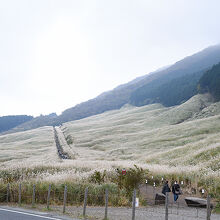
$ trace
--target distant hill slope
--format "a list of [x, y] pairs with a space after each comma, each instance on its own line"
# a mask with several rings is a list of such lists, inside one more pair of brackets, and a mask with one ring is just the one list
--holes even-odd
[[12, 116], [6, 116], [0, 117], [0, 132], [3, 132], [11, 129], [17, 126], [33, 119], [33, 117], [32, 116], [22, 115], [14, 115]]
[[220, 101], [220, 63], [218, 64], [213, 66], [213, 68], [204, 73], [200, 80], [199, 79], [199, 84], [198, 86], [199, 92], [204, 93], [208, 92], [212, 94], [216, 101]]
[[152, 103], [156, 103], [159, 102], [166, 106], [178, 105], [187, 100], [196, 94], [197, 94], [197, 88], [198, 82], [204, 72], [211, 68], [215, 64], [220, 63], [220, 45], [216, 46], [210, 47], [198, 53], [188, 57], [176, 63], [167, 69], [163, 71], [163, 75], [150, 83], [147, 83], [141, 87], [132, 92], [130, 99], [130, 103], [137, 106], [140, 106]]
[[58, 125], [68, 121], [77, 120], [111, 110], [120, 108], [124, 105], [128, 103], [135, 105], [143, 105], [151, 103], [159, 102], [166, 106], [170, 106], [182, 103], [197, 93], [196, 87], [201, 75], [215, 64], [219, 63], [220, 59], [220, 45], [212, 46], [182, 60], [167, 68], [138, 78], [126, 84], [121, 85], [110, 91], [103, 93], [97, 97], [77, 105], [64, 111], [59, 117], [50, 118], [44, 122], [40, 118], [24, 124], [20, 126], [17, 130], [25, 130], [38, 127], [38, 126], [49, 125]]
[[16, 132], [21, 131], [33, 129], [44, 126], [50, 126], [54, 125], [55, 121], [55, 120], [57, 117], [56, 113], [52, 113], [48, 115], [43, 115], [33, 118], [33, 119], [26, 122], [22, 124], [17, 125], [19, 126], [14, 127], [9, 131], [4, 132], [4, 134]]
[[154, 103], [160, 103], [164, 105], [165, 106], [171, 106], [178, 105], [186, 101], [190, 98], [198, 93], [197, 88], [198, 82], [203, 74], [205, 70], [189, 74], [172, 79], [168, 80], [164, 78], [165, 79], [160, 81], [156, 80], [153, 82], [145, 85], [139, 88], [133, 92], [132, 93], [130, 97], [130, 104], [137, 106], [141, 106]]
[[[207, 48], [204, 50], [191, 56], [187, 57], [164, 70], [159, 71], [145, 76], [137, 81], [133, 81], [124, 85], [120, 86], [113, 90], [105, 93], [101, 95], [96, 98], [80, 104], [63, 112], [59, 119], [62, 122], [83, 118], [92, 115], [101, 113], [105, 111], [119, 108], [130, 101], [130, 96], [138, 89], [147, 86], [154, 89], [154, 92], [156, 92], [157, 85], [163, 85], [169, 82], [174, 79], [185, 76], [191, 74], [195, 74], [187, 78], [184, 78], [185, 82], [184, 83], [185, 87], [190, 84], [190, 78], [193, 77], [195, 79], [191, 80], [193, 85], [189, 86], [185, 90], [189, 89], [192, 90], [182, 98], [175, 98], [179, 101], [170, 102], [169, 104], [163, 103], [168, 106], [175, 105], [187, 100], [191, 97], [196, 94], [194, 87], [196, 86], [199, 79], [203, 72], [217, 63], [220, 62], [220, 45]], [[163, 93], [170, 87], [169, 84], [162, 89]], [[170, 93], [174, 93], [177, 89], [174, 87]], [[179, 85], [176, 86], [179, 88]], [[156, 96], [155, 94], [152, 95]]]

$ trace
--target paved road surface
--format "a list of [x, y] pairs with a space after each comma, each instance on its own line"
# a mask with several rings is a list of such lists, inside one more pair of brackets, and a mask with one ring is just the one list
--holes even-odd
[[[49, 213], [45, 213], [34, 211], [28, 210], [28, 211], [23, 209], [17, 208], [12, 208], [4, 206], [0, 206], [0, 220], [70, 220], [70, 218], [66, 217], [56, 216]], [[71, 220], [73, 220], [72, 218]]]

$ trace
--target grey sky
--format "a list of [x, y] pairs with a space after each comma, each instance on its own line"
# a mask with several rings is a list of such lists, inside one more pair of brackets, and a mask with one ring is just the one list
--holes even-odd
[[166, 65], [171, 64], [208, 46], [220, 43], [220, 0], [214, 0], [76, 0], [0, 0], [0, 98], [1, 102], [0, 115], [25, 114], [36, 115], [54, 112], [60, 113], [67, 108], [94, 97], [103, 92]]

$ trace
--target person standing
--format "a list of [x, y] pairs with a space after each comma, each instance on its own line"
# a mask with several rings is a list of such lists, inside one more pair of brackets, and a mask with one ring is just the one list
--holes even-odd
[[172, 192], [174, 196], [174, 201], [176, 202], [177, 201], [179, 196], [181, 193], [180, 185], [176, 182], [178, 181], [175, 181], [172, 187]]
[[165, 196], [167, 192], [171, 192], [168, 182], [169, 181], [165, 181], [165, 182], [162, 189], [162, 192]]

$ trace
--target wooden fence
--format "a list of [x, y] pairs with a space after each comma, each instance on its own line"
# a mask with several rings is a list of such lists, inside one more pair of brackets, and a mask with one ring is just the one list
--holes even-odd
[[[22, 184], [19, 184], [16, 192], [11, 189], [9, 184], [4, 188], [0, 189], [0, 196], [1, 202], [6, 202], [10, 206], [10, 202], [17, 203], [20, 207], [24, 199], [22, 193]], [[156, 208], [159, 206], [153, 205], [151, 210], [148, 206], [145, 211], [158, 212], [158, 210], [162, 210], [162, 215], [164, 215], [164, 220], [168, 220], [170, 214], [175, 214], [170, 210], [173, 210], [173, 206], [171, 209], [171, 204], [169, 201], [169, 197], [167, 192], [164, 205], [159, 205], [160, 209]], [[136, 190], [134, 190], [133, 193], [131, 205], [130, 210], [131, 208], [130, 217], [127, 215], [127, 219], [136, 220], [136, 211], [138, 207], [136, 195]], [[200, 219], [204, 219], [211, 220], [211, 198], [208, 194], [207, 201], [206, 216], [201, 217], [198, 213], [200, 209], [197, 207], [197, 213], [194, 217]], [[109, 214], [108, 210], [109, 206], [108, 204], [109, 198], [109, 192], [107, 188], [103, 196], [102, 194], [104, 201], [105, 205], [103, 207], [103, 219], [109, 219]], [[83, 196], [83, 201], [81, 205], [82, 209], [82, 215], [86, 220], [87, 212], [87, 204], [89, 193], [88, 187], [86, 188]], [[63, 195], [59, 195], [58, 200], [63, 203], [62, 213], [65, 213], [67, 204], [68, 193], [68, 189], [65, 184]], [[37, 198], [36, 191], [36, 186], [34, 183], [33, 186], [32, 195], [29, 195], [28, 201], [35, 207]], [[50, 209], [51, 201], [51, 184], [50, 184], [47, 191], [47, 195], [45, 195], [46, 199], [45, 204], [48, 210]], [[184, 214], [181, 214], [181, 207], [178, 203], [176, 206], [176, 213], [174, 213], [178, 216], [184, 216]], [[179, 219], [179, 217], [176, 218]]]

